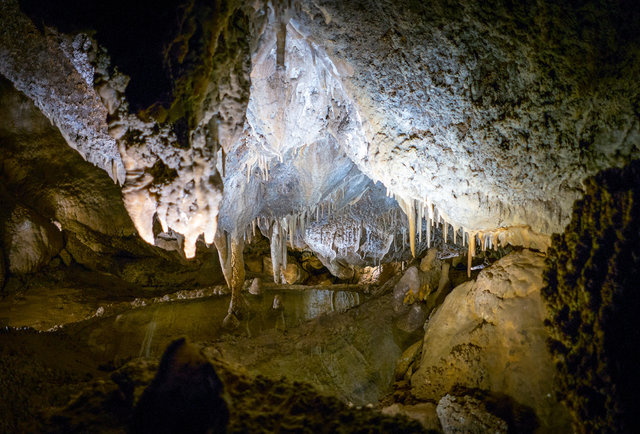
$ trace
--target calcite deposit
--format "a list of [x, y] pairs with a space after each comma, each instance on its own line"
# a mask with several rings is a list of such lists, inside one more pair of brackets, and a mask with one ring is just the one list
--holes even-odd
[[[164, 232], [171, 230], [183, 235], [185, 255], [192, 257], [199, 234], [210, 244], [218, 228], [243, 239], [256, 222], [267, 237], [288, 232], [288, 245], [310, 248], [339, 273], [339, 263], [374, 263], [402, 251], [420, 254], [423, 236], [429, 245], [435, 227], [449, 235], [448, 242], [484, 247], [496, 229], [520, 227], [535, 238], [561, 230], [568, 220], [571, 204], [582, 192], [582, 178], [600, 169], [620, 165], [638, 155], [637, 81], [625, 79], [639, 74], [637, 57], [638, 39], [623, 3], [606, 8], [576, 8], [555, 3], [521, 6], [493, 2], [449, 4], [408, 1], [373, 4], [354, 2], [188, 2], [170, 9], [179, 19], [164, 34], [123, 41], [115, 28], [82, 5], [69, 17], [39, 1], [3, 1], [0, 71], [32, 99], [60, 130], [69, 144], [123, 185], [124, 202], [142, 238], [153, 244], [153, 219], [156, 214]], [[137, 50], [136, 42], [152, 50], [141, 64], [155, 67], [147, 84], [139, 66], [125, 56]], [[126, 22], [140, 16], [140, 28], [169, 22], [165, 16], [154, 23], [140, 6]], [[99, 31], [93, 36], [79, 31], [81, 18]], [[342, 229], [332, 230], [330, 217], [340, 217]], [[400, 209], [405, 216], [384, 218]], [[136, 36], [141, 30], [123, 30]]]

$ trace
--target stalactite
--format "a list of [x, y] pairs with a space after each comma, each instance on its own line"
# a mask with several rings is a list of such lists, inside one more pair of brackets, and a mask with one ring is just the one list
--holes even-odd
[[423, 213], [424, 209], [423, 206], [417, 206], [418, 213], [417, 222], [417, 226], [419, 242], [420, 244], [422, 241], [422, 225]]
[[229, 289], [232, 289], [231, 268], [231, 257], [230, 238], [229, 234], [225, 231], [217, 231], [214, 237], [214, 244], [218, 252], [219, 258], [220, 263], [225, 280]]
[[446, 221], [443, 227], [443, 236], [444, 242], [446, 245], [447, 241], [448, 223], [447, 224]]
[[469, 278], [471, 277], [471, 273], [472, 261], [473, 257], [475, 254], [475, 245], [476, 241], [475, 237], [476, 237], [475, 233], [469, 233], [469, 243], [468, 258], [468, 262], [467, 273]]
[[281, 260], [281, 249], [282, 251], [281, 242], [281, 232], [280, 225], [278, 219], [275, 219], [272, 225], [271, 230], [271, 241], [270, 245], [272, 265], [273, 276], [275, 284], [280, 284], [281, 282], [280, 276]]

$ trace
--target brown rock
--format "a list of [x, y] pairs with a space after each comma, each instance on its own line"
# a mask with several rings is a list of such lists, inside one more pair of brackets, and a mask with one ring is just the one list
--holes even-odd
[[395, 403], [390, 406], [384, 408], [381, 412], [384, 414], [392, 416], [403, 415], [407, 417], [418, 421], [423, 426], [425, 430], [430, 430], [440, 432], [441, 428], [436, 409], [436, 405], [433, 403], [421, 403], [413, 405], [404, 405], [397, 403]]
[[265, 256], [261, 258], [263, 259], [262, 260], [263, 266], [262, 264], [263, 272], [266, 274], [272, 277], [273, 277], [273, 268], [272, 261], [270, 256]]
[[18, 204], [14, 208], [5, 225], [4, 243], [7, 253], [9, 271], [18, 274], [24, 274], [36, 271], [50, 261], [63, 247], [62, 233], [55, 225], [28, 208]]
[[479, 434], [490, 433], [495, 434], [502, 433], [506, 434], [509, 430], [508, 424], [500, 418], [486, 411], [482, 402], [470, 396], [456, 397], [446, 394], [439, 402], [436, 410], [443, 432], [446, 434], [460, 433]]
[[60, 252], [59, 255], [65, 265], [66, 266], [70, 266], [73, 260], [71, 256], [67, 250], [63, 248]]
[[262, 290], [259, 278], [254, 278], [249, 288], [249, 293], [253, 295], [258, 295], [262, 294]]
[[428, 316], [428, 315], [422, 302], [414, 304], [396, 321], [395, 326], [399, 329], [407, 333], [413, 333], [423, 328]]
[[480, 273], [476, 281], [469, 281], [455, 288], [446, 298], [442, 305], [429, 320], [424, 338], [424, 348], [419, 365], [411, 379], [412, 393], [420, 400], [438, 400], [450, 391], [454, 385], [486, 390], [510, 396], [520, 403], [533, 409], [540, 420], [541, 429], [554, 432], [568, 432], [568, 414], [554, 397], [554, 368], [546, 344], [547, 334], [543, 326], [545, 309], [540, 297], [545, 256], [525, 250], [505, 257]]
[[294, 262], [292, 257], [289, 257], [287, 261], [287, 267], [285, 268], [283, 273], [284, 279], [288, 284], [297, 284], [302, 283], [308, 278], [308, 274], [301, 266]]
[[255, 273], [263, 273], [263, 258], [259, 256], [248, 256], [244, 258], [245, 267], [249, 271]]
[[404, 351], [397, 363], [395, 373], [396, 379], [402, 379], [416, 359], [420, 354], [421, 348], [422, 350], [423, 341], [419, 340]]
[[420, 270], [423, 272], [427, 272], [434, 269], [440, 267], [440, 261], [437, 257], [437, 250], [434, 246], [428, 250], [426, 255], [422, 259], [420, 265]]

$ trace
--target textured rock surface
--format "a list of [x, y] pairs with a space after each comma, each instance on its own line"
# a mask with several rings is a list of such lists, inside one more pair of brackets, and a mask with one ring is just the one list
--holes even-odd
[[52, 223], [24, 206], [16, 204], [5, 223], [4, 234], [4, 246], [7, 251], [8, 271], [17, 274], [25, 274], [35, 272], [50, 261], [52, 257], [56, 256], [63, 246], [63, 239], [61, 231]]
[[[93, 277], [94, 283], [109, 287], [109, 291], [118, 292], [132, 285], [150, 288], [219, 283], [221, 277], [215, 253], [201, 246], [201, 257], [194, 261], [187, 261], [180, 254], [149, 246], [140, 239], [123, 204], [120, 189], [105, 173], [86, 161], [68, 146], [58, 131], [26, 97], [18, 92], [5, 80], [0, 80], [0, 174], [3, 186], [3, 222], [10, 217], [4, 212], [11, 212], [11, 204], [19, 203], [22, 209], [29, 209], [40, 217], [34, 220], [59, 240], [53, 243], [49, 258], [60, 251], [63, 236], [65, 241], [65, 248], [61, 256], [73, 280], [85, 274], [89, 269], [99, 273]], [[19, 242], [15, 247], [5, 244], [5, 253], [7, 258], [23, 246]], [[82, 269], [72, 271], [79, 264]], [[5, 243], [9, 233], [4, 232]]]
[[[93, 10], [84, 4], [68, 9], [37, 0], [22, 1], [33, 22], [20, 11], [15, 1], [3, 2], [0, 69], [58, 125], [68, 143], [123, 182], [125, 204], [141, 237], [153, 244], [153, 216], [156, 212], [164, 233], [171, 229], [184, 235], [186, 256], [194, 255], [197, 237], [204, 232], [206, 242], [212, 242], [218, 225], [235, 239], [247, 235], [255, 221], [265, 235], [289, 238], [288, 244], [314, 250], [338, 274], [345, 272], [341, 264], [366, 265], [403, 256], [411, 244], [442, 219], [468, 232], [472, 251], [474, 232], [518, 225], [525, 233], [506, 238], [539, 249], [547, 245], [536, 233], [560, 231], [568, 219], [571, 202], [581, 194], [583, 177], [605, 167], [620, 165], [639, 154], [638, 83], [630, 78], [639, 72], [636, 6], [631, 2], [558, 6], [552, 2], [521, 6], [495, 2], [450, 4], [409, 0], [368, 4], [303, 1], [288, 9], [283, 3], [189, 2], [160, 6], [150, 15], [146, 1], [119, 17], [112, 11], [127, 7], [123, 2]], [[94, 27], [95, 40], [76, 31]], [[138, 18], [139, 26], [113, 26], [112, 22], [134, 23]], [[393, 217], [401, 208], [406, 216]], [[398, 199], [385, 198], [388, 190]], [[123, 163], [114, 152], [116, 144]]]
[[2, 30], [0, 34], [0, 73], [11, 81], [17, 88], [34, 101], [36, 105], [49, 120], [56, 125], [69, 145], [80, 153], [85, 159], [103, 169], [124, 183], [124, 167], [114, 139], [109, 136], [106, 119], [108, 113], [94, 88], [94, 68], [90, 62], [96, 57], [97, 45], [85, 35], [80, 34], [74, 37], [49, 29], [42, 33], [27, 16], [21, 13], [17, 0], [11, 0], [0, 3], [0, 16], [2, 16]]
[[550, 318], [546, 325], [552, 338], [550, 347], [558, 370], [558, 393], [572, 411], [578, 432], [637, 432], [640, 428], [637, 415], [640, 410], [636, 396], [640, 383], [637, 368], [640, 361], [636, 347], [640, 337], [638, 281], [640, 277], [640, 162], [636, 161], [621, 170], [605, 171], [586, 181], [586, 196], [575, 204], [571, 222], [563, 234], [555, 237], [547, 261], [548, 269], [545, 274], [546, 286], [542, 292], [549, 309]]
[[551, 431], [567, 429], [568, 414], [554, 396], [554, 368], [546, 344], [547, 334], [543, 325], [545, 311], [540, 297], [544, 259], [542, 255], [525, 250], [519, 253], [512, 253], [481, 272], [475, 282], [471, 281], [456, 287], [432, 316], [426, 329], [422, 358], [411, 380], [413, 394], [420, 399], [439, 400], [456, 385], [503, 393], [510, 396], [520, 404], [533, 408], [543, 429]]
[[397, 403], [383, 409], [382, 408], [382, 413], [392, 416], [399, 415], [403, 415], [409, 418], [417, 420], [422, 425], [425, 430], [431, 430], [431, 432], [441, 432], [441, 426], [436, 411], [436, 405], [432, 403], [423, 403], [412, 405], [402, 405]]
[[521, 5], [493, 1], [453, 3], [411, 0], [390, 2], [353, 2], [311, 1], [301, 3], [303, 12], [292, 19], [311, 44], [317, 44], [335, 68], [332, 79], [342, 85], [326, 88], [345, 107], [335, 118], [343, 120], [340, 130], [333, 130], [339, 143], [363, 172], [406, 200], [426, 198], [437, 205], [450, 222], [472, 229], [487, 229], [525, 223], [545, 233], [559, 231], [568, 220], [572, 202], [580, 194], [583, 176], [605, 167], [623, 164], [631, 155], [639, 156], [638, 83], [630, 78], [638, 75], [640, 65], [638, 61], [637, 6], [630, 3], [589, 2], [578, 9], [573, 4], [541, 3]]
[[505, 421], [487, 412], [484, 408], [483, 403], [471, 397], [455, 397], [447, 394], [439, 401], [436, 409], [444, 434], [464, 433], [475, 434], [492, 433], [499, 434], [507, 434], [509, 427]]

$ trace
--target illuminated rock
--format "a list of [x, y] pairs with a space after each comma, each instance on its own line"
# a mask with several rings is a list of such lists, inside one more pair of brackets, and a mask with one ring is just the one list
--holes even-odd
[[554, 368], [546, 343], [548, 336], [543, 326], [545, 311], [540, 294], [544, 264], [544, 255], [525, 250], [519, 253], [512, 253], [480, 272], [476, 281], [467, 282], [455, 288], [431, 317], [426, 328], [422, 357], [411, 379], [412, 393], [420, 399], [439, 400], [455, 385], [481, 389], [508, 395], [521, 404], [533, 408], [542, 428], [553, 431], [566, 429], [568, 422], [567, 410], [554, 399]]

